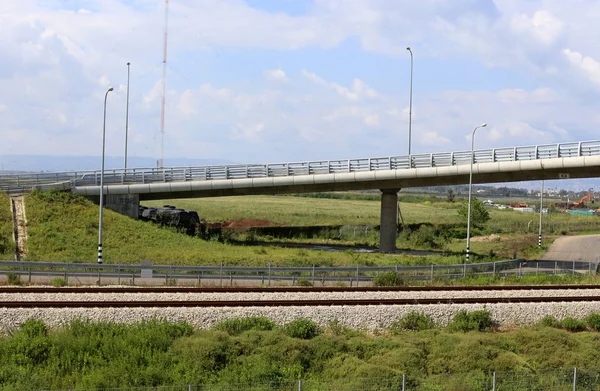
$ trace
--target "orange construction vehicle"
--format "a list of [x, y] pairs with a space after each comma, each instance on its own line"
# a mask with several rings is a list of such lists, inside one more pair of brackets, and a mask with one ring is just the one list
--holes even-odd
[[576, 208], [585, 208], [585, 201], [588, 200], [592, 203], [594, 203], [594, 201], [591, 195], [592, 194], [587, 194], [578, 201], [577, 202], [573, 202], [573, 207]]

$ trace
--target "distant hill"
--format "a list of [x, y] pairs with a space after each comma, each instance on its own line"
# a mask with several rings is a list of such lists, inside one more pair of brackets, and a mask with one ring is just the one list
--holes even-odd
[[[7, 173], [18, 171], [37, 172], [46, 172], [84, 170], [93, 170], [100, 169], [101, 165], [101, 156], [64, 156], [30, 155], [0, 155], [0, 172]], [[167, 158], [165, 157], [164, 166], [194, 166], [215, 165], [234, 164], [236, 163], [228, 160], [212, 159]], [[157, 159], [149, 157], [139, 157], [135, 156], [128, 159], [128, 168], [148, 168], [157, 166]], [[124, 157], [112, 157], [107, 156], [105, 159], [105, 169], [116, 169], [123, 168], [124, 162]]]

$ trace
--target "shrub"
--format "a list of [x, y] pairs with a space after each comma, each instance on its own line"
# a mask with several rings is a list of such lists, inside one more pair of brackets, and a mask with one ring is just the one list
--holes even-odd
[[573, 332], [577, 332], [586, 330], [586, 325], [584, 321], [570, 317], [565, 317], [560, 323], [561, 328]]
[[271, 320], [262, 316], [253, 316], [253, 317], [229, 319], [218, 322], [214, 328], [217, 330], [224, 331], [231, 335], [238, 335], [249, 330], [257, 330], [266, 331], [271, 330], [275, 327], [275, 323]]
[[17, 274], [13, 272], [9, 272], [8, 274], [7, 272], [7, 280], [9, 285], [22, 285], [22, 281], [21, 280], [20, 275]]
[[300, 278], [297, 280], [297, 284], [298, 286], [309, 287], [313, 286], [312, 282], [305, 278]]
[[51, 285], [54, 287], [64, 287], [68, 285], [68, 283], [66, 279], [62, 278], [56, 278], [51, 281]]
[[390, 272], [385, 272], [380, 274], [373, 279], [373, 284], [380, 287], [399, 286], [403, 286], [407, 284], [404, 279], [399, 273], [392, 271], [388, 271]]
[[486, 310], [482, 310], [469, 312], [462, 310], [456, 314], [449, 325], [451, 330], [464, 332], [471, 331], [483, 331], [491, 329], [493, 325], [490, 312]]
[[393, 322], [390, 327], [391, 331], [395, 334], [402, 330], [413, 331], [419, 331], [433, 328], [435, 325], [433, 319], [428, 315], [418, 312], [410, 312], [399, 319]]
[[313, 321], [309, 319], [305, 318], [299, 318], [283, 326], [283, 331], [288, 335], [293, 338], [306, 339], [311, 339], [320, 334], [320, 330], [317, 324]]
[[596, 331], [600, 331], [600, 314], [598, 313], [590, 313], [585, 319], [585, 321], [590, 328]]
[[541, 326], [548, 327], [555, 327], [555, 328], [560, 326], [560, 323], [557, 318], [553, 316], [547, 315], [541, 319], [539, 323]]

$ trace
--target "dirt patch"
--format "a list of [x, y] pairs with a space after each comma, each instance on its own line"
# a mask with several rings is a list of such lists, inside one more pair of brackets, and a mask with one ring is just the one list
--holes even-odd
[[245, 229], [255, 227], [260, 227], [281, 226], [281, 224], [275, 223], [267, 220], [251, 219], [244, 219], [246, 220], [231, 221], [227, 221], [220, 223], [210, 223], [207, 225], [211, 228], [224, 228]]
[[492, 234], [488, 236], [482, 236], [472, 237], [471, 240], [473, 242], [486, 242], [495, 241], [499, 241], [503, 238], [499, 235], [495, 234]]

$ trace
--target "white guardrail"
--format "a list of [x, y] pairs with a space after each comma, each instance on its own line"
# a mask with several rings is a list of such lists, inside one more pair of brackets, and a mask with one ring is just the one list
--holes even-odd
[[[211, 180], [258, 178], [355, 172], [452, 166], [470, 164], [471, 151], [450, 152], [384, 157], [280, 163], [227, 165], [215, 166], [111, 169], [104, 171], [104, 185], [127, 184], [142, 184], [162, 182], [202, 181]], [[476, 150], [473, 154], [473, 163], [505, 162], [588, 156], [600, 156], [600, 141], [585, 141], [564, 143]], [[28, 173], [7, 175], [0, 175], [0, 189], [8, 192], [27, 191], [42, 185], [68, 182], [72, 186], [100, 186], [100, 170], [86, 171]]]

